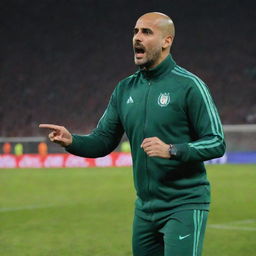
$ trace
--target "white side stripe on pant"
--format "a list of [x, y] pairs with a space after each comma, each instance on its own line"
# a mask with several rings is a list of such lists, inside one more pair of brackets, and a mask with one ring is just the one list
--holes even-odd
[[193, 252], [193, 256], [197, 256], [198, 252], [198, 248], [200, 239], [200, 235], [203, 221], [203, 211], [198, 210], [194, 210], [193, 216], [194, 224], [194, 235]]

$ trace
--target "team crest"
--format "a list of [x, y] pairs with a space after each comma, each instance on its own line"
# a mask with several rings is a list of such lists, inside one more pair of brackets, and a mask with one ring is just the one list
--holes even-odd
[[166, 107], [170, 102], [170, 97], [169, 93], [161, 93], [158, 98], [158, 105], [162, 107]]

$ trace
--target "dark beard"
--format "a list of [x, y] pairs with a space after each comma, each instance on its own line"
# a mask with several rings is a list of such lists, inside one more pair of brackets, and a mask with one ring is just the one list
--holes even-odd
[[153, 66], [154, 66], [155, 62], [159, 59], [160, 55], [160, 52], [155, 52], [151, 57], [151, 59], [147, 62], [140, 65], [138, 65], [140, 69], [147, 70], [151, 69], [149, 68]]
[[153, 66], [155, 62], [153, 59], [143, 64], [139, 65], [138, 65], [140, 69], [147, 70], [152, 66]]

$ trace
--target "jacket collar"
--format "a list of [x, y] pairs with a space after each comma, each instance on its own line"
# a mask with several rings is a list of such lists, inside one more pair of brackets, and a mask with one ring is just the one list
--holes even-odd
[[176, 64], [171, 55], [168, 55], [159, 65], [151, 69], [147, 70], [145, 70], [141, 69], [140, 71], [145, 78], [150, 79], [159, 77], [164, 74], [167, 70], [172, 70]]

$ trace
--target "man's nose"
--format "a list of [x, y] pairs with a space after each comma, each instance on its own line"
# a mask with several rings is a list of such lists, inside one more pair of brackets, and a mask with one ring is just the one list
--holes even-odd
[[135, 42], [141, 42], [142, 40], [142, 36], [140, 32], [139, 32], [135, 34], [133, 38]]

